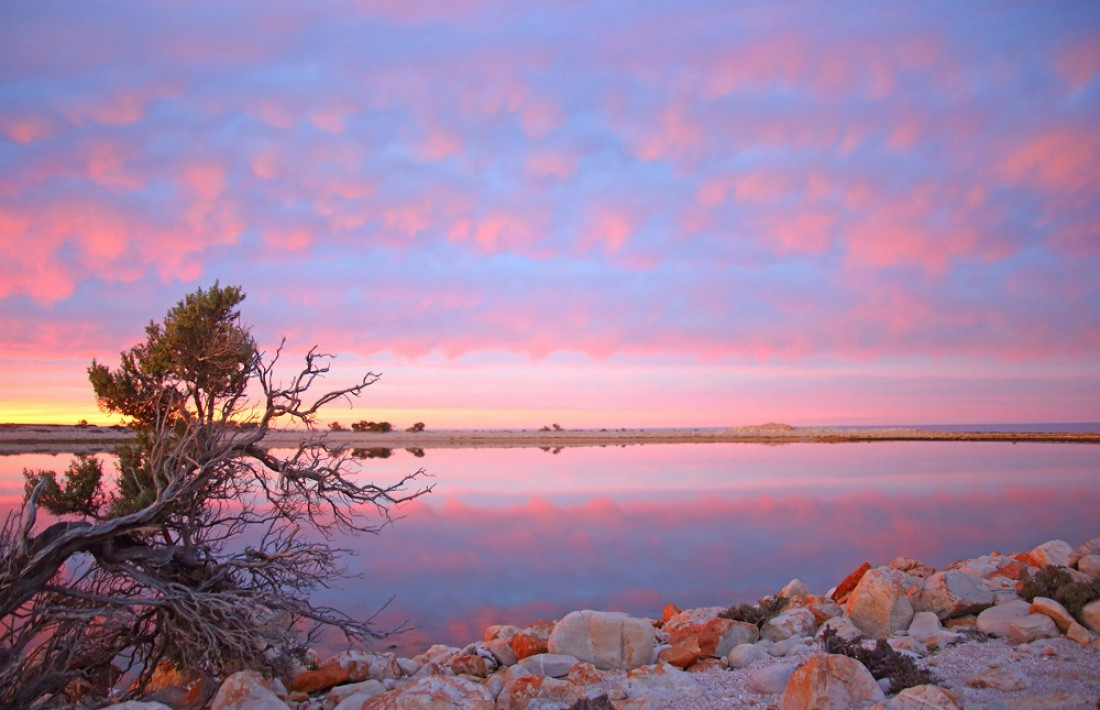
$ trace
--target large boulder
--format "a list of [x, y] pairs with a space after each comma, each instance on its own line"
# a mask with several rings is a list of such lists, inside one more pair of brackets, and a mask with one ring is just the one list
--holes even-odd
[[229, 676], [221, 685], [210, 706], [211, 710], [289, 710], [289, 706], [277, 695], [276, 690], [280, 688], [271, 680], [265, 678], [257, 671], [240, 671]]
[[714, 617], [704, 623], [689, 623], [678, 626], [668, 636], [668, 642], [671, 646], [690, 645], [692, 638], [699, 649], [699, 657], [724, 657], [736, 646], [742, 643], [751, 643], [758, 640], [760, 631], [755, 624]]
[[392, 691], [364, 700], [360, 710], [494, 710], [495, 700], [490, 692], [482, 685], [466, 678], [458, 677], [432, 675], [417, 679]]
[[816, 710], [843, 710], [885, 700], [884, 694], [869, 671], [860, 662], [846, 656], [831, 654], [817, 654], [797, 669], [788, 682], [779, 703], [779, 710], [803, 710], [810, 707]]
[[569, 613], [555, 625], [548, 641], [548, 652], [573, 656], [600, 669], [612, 669], [629, 670], [650, 663], [656, 643], [655, 629], [647, 621], [630, 616], [624, 613], [584, 610]]
[[1076, 620], [1074, 618], [1063, 605], [1053, 599], [1042, 597], [1035, 597], [1032, 601], [1029, 609], [1032, 614], [1042, 614], [1051, 618], [1055, 623], [1060, 632], [1065, 633]]
[[1016, 645], [1030, 642], [1044, 638], [1053, 638], [1059, 636], [1059, 631], [1053, 619], [1043, 614], [1033, 613], [1023, 618], [1009, 622], [1007, 637], [1009, 642]]
[[847, 575], [837, 586], [832, 593], [831, 598], [836, 601], [842, 602], [847, 596], [857, 585], [865, 573], [871, 569], [870, 562], [865, 562]]
[[958, 570], [945, 570], [934, 574], [926, 579], [920, 589], [913, 597], [913, 608], [917, 611], [932, 611], [942, 620], [978, 612], [992, 605], [994, 601], [993, 593], [972, 576]]
[[938, 686], [926, 684], [907, 688], [903, 690], [886, 704], [885, 710], [958, 710], [960, 706], [956, 695]]
[[639, 667], [628, 672], [623, 688], [627, 697], [631, 702], [630, 707], [636, 707], [643, 703], [648, 706], [656, 708], [663, 708], [675, 701], [701, 696], [703, 691], [698, 681], [691, 674], [666, 664]]
[[790, 679], [798, 667], [795, 663], [785, 663], [760, 667], [750, 672], [747, 681], [748, 689], [761, 694], [778, 694], [783, 693]]
[[893, 573], [899, 572], [891, 568], [876, 568], [866, 572], [847, 598], [846, 611], [853, 624], [868, 637], [876, 639], [886, 638], [892, 634], [907, 628], [913, 618], [914, 610], [903, 588], [894, 578]]
[[1062, 540], [1051, 540], [1036, 547], [1028, 553], [1031, 564], [1037, 567], [1055, 566], [1060, 567], [1067, 567], [1079, 557], [1068, 543]]
[[998, 637], [1007, 637], [1009, 632], [1009, 625], [1013, 622], [1021, 620], [1031, 614], [1029, 602], [1021, 600], [1014, 600], [999, 605], [990, 607], [981, 612], [977, 617], [977, 627], [981, 632]]
[[1081, 572], [1093, 578], [1100, 577], [1100, 554], [1091, 554], [1080, 557], [1077, 564], [1077, 569]]
[[728, 663], [731, 668], [742, 669], [761, 659], [768, 658], [769, 654], [765, 649], [758, 645], [749, 643], [737, 645], [727, 656]]
[[496, 699], [495, 710], [527, 710], [527, 708], [567, 708], [581, 701], [586, 697], [583, 687], [566, 679], [559, 679], [544, 675], [530, 673], [520, 665], [506, 671], [503, 685]]

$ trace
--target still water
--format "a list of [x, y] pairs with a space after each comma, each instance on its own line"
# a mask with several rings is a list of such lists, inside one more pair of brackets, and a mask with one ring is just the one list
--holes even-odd
[[[797, 577], [822, 594], [860, 563], [885, 564], [899, 554], [937, 566], [994, 550], [1016, 553], [1055, 537], [1076, 545], [1100, 533], [1100, 445], [948, 442], [885, 442], [833, 444], [711, 444], [541, 449], [430, 449], [419, 457], [398, 449], [388, 458], [363, 460], [361, 476], [384, 484], [423, 466], [435, 492], [400, 509], [401, 519], [378, 535], [336, 542], [356, 549], [347, 566], [361, 576], [314, 596], [353, 615], [377, 614], [381, 628], [407, 621], [418, 628], [387, 641], [409, 656], [436, 642], [459, 645], [479, 638], [483, 627], [496, 623], [522, 624], [584, 608], [621, 610], [656, 617], [668, 602], [684, 608], [754, 601]], [[0, 457], [0, 497], [10, 504], [20, 493], [23, 467], [64, 469], [70, 456], [20, 455]]]

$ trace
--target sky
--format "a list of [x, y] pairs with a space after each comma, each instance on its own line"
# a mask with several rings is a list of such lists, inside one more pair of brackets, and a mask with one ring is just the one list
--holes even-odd
[[326, 385], [341, 386], [367, 370], [384, 374], [354, 406], [331, 409], [321, 421], [382, 420], [439, 427], [731, 426], [778, 420], [798, 425], [1100, 421], [1100, 4], [1085, 2], [556, 2], [324, 0], [309, 2], [7, 0], [0, 5], [0, 422], [113, 422], [97, 409], [85, 372], [92, 358], [111, 364], [183, 295], [216, 282], [245, 289], [242, 317], [267, 353], [285, 337], [287, 366], [313, 345], [336, 355]]

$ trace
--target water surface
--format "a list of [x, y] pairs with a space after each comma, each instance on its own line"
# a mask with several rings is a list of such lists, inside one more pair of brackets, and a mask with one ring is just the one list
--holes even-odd
[[[937, 566], [995, 550], [1015, 553], [1056, 537], [1076, 545], [1100, 532], [1100, 447], [1092, 445], [921, 441], [831, 444], [696, 444], [564, 449], [556, 453], [537, 449], [433, 449], [418, 458], [403, 451], [361, 462], [361, 476], [386, 483], [422, 466], [431, 474], [435, 492], [400, 509], [402, 518], [380, 535], [337, 542], [356, 547], [348, 568], [362, 576], [316, 597], [356, 615], [372, 614], [393, 598], [377, 618], [382, 627], [408, 620], [420, 628], [395, 640], [401, 653], [418, 653], [434, 641], [459, 645], [478, 638], [485, 625], [558, 617], [574, 608], [613, 609], [656, 617], [670, 601], [683, 608], [753, 601], [797, 577], [822, 594], [860, 563], [885, 564], [899, 554]], [[26, 455], [0, 458], [0, 496], [10, 501], [22, 493], [22, 467], [64, 469], [69, 456]]]

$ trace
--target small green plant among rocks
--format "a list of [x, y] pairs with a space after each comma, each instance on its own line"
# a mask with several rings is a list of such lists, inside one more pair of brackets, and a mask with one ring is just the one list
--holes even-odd
[[1100, 598], [1100, 578], [1094, 578], [1087, 582], [1076, 581], [1065, 568], [1049, 566], [1041, 569], [1033, 575], [1026, 573], [1021, 577], [1022, 586], [1019, 597], [1027, 601], [1032, 601], [1037, 597], [1044, 597], [1056, 600], [1071, 614], [1079, 618], [1081, 610], [1089, 603]]
[[832, 628], [827, 626], [822, 634], [825, 653], [844, 655], [855, 659], [867, 668], [876, 680], [884, 678], [890, 680], [890, 693], [897, 693], [906, 688], [927, 684], [938, 684], [939, 680], [930, 672], [917, 666], [912, 659], [896, 651], [883, 639], [879, 639], [873, 648], [865, 648], [859, 640], [847, 642], [840, 638]]
[[743, 604], [732, 606], [718, 616], [721, 618], [750, 623], [754, 624], [759, 628], [776, 616], [785, 608], [789, 600], [781, 595], [764, 596], [757, 604]]

